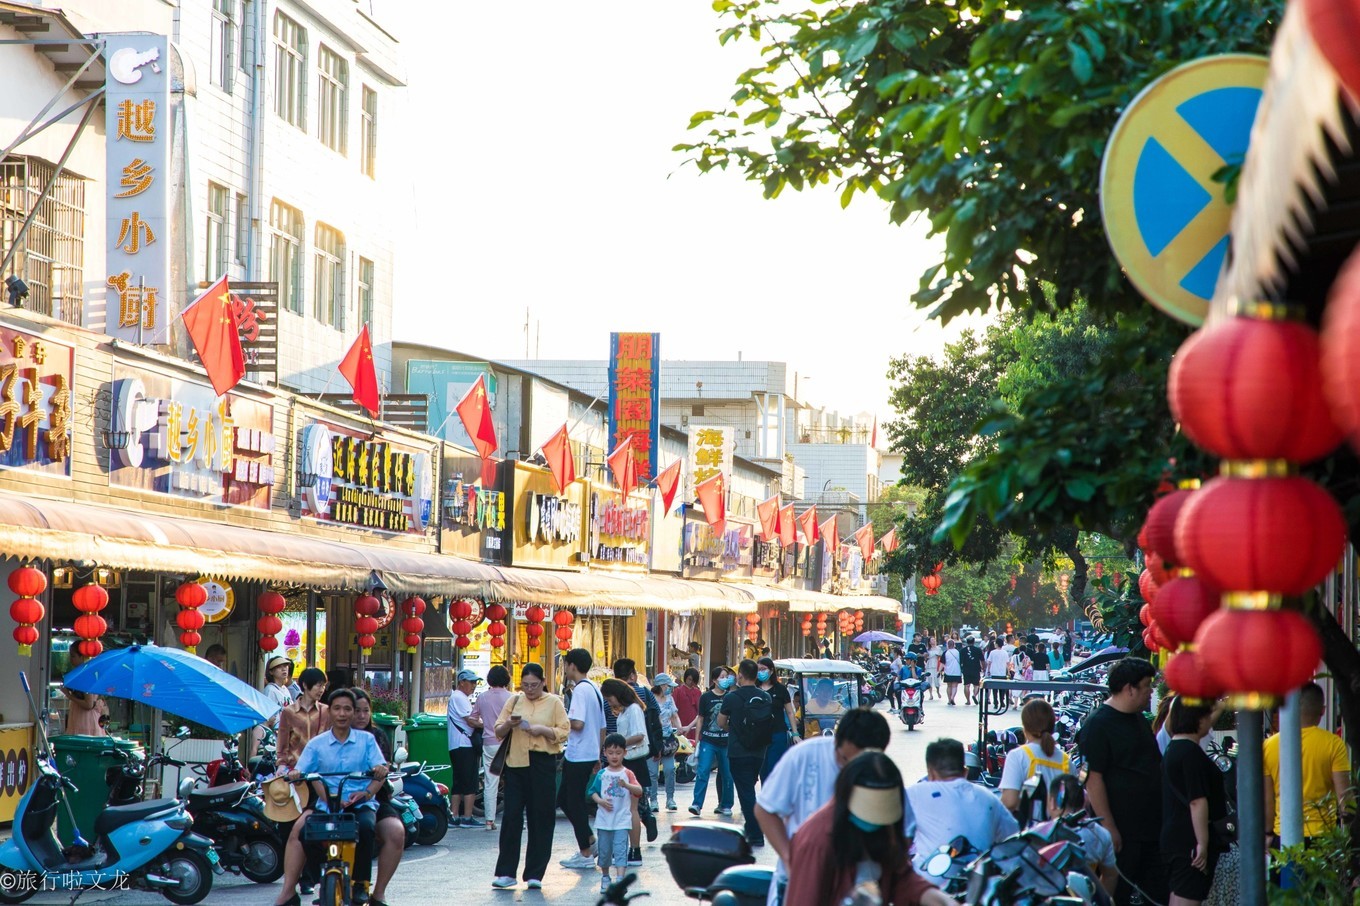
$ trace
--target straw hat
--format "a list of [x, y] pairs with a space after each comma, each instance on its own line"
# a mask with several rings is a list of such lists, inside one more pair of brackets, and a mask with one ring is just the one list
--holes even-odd
[[273, 656], [267, 661], [266, 668], [266, 677], [271, 671], [280, 666], [287, 665], [292, 671], [293, 663], [292, 659], [282, 656]]
[[282, 823], [296, 820], [301, 816], [300, 798], [298, 790], [284, 778], [280, 777], [270, 781], [263, 787], [264, 815], [273, 822]]

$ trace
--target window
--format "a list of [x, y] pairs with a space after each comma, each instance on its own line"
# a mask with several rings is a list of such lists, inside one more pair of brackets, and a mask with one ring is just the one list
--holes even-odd
[[229, 94], [232, 90], [236, 66], [238, 25], [235, 15], [237, 0], [213, 0], [212, 7], [209, 72], [210, 79], [213, 84]]
[[234, 255], [235, 261], [239, 264], [244, 264], [249, 256], [251, 232], [251, 219], [247, 195], [237, 193], [235, 200], [235, 207], [234, 224], [235, 230]]
[[237, 32], [239, 40], [239, 47], [235, 57], [237, 66], [242, 72], [248, 72], [248, 62], [253, 53], [247, 34], [246, 23], [251, 21], [251, 9], [250, 4], [253, 0], [241, 0], [240, 7], [240, 14], [237, 19], [238, 25]]
[[373, 319], [374, 265], [372, 261], [361, 257], [358, 263], [358, 296], [360, 324], [371, 324]]
[[345, 251], [343, 234], [331, 227], [318, 222], [315, 233], [315, 244], [313, 286], [313, 300], [314, 316], [323, 323], [343, 328], [344, 298], [344, 261]]
[[360, 162], [361, 172], [371, 178], [375, 177], [375, 165], [377, 130], [377, 91], [367, 86], [363, 86], [361, 97], [361, 149]]
[[275, 110], [278, 116], [293, 125], [305, 129], [305, 95], [307, 52], [307, 31], [295, 21], [277, 11], [274, 18], [275, 72]]
[[342, 154], [347, 153], [347, 114], [348, 66], [346, 61], [322, 44], [318, 53], [317, 127], [319, 139], [328, 147]]
[[206, 223], [205, 233], [206, 247], [204, 279], [210, 284], [226, 273], [227, 266], [228, 238], [228, 207], [230, 195], [227, 188], [210, 182], [208, 188]]
[[302, 314], [301, 295], [301, 249], [304, 221], [300, 211], [275, 199], [271, 205], [270, 223], [271, 231], [270, 262], [270, 280], [278, 283], [278, 296], [281, 305], [298, 314]]
[[83, 323], [83, 254], [85, 181], [64, 171], [57, 177], [48, 198], [38, 205], [38, 200], [43, 188], [56, 175], [55, 166], [37, 158], [12, 156], [0, 160], [0, 252], [14, 248], [22, 223], [37, 204], [37, 215], [16, 248], [7, 272], [0, 274], [0, 281], [13, 274], [29, 285], [30, 295], [23, 303], [26, 308], [78, 325]]

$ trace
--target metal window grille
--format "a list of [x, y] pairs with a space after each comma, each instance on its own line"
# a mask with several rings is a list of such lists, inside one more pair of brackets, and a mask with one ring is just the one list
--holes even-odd
[[229, 215], [228, 202], [230, 195], [226, 187], [209, 182], [205, 234], [205, 280], [211, 283], [223, 275], [227, 268], [227, 253], [228, 219]]
[[363, 85], [361, 97], [361, 147], [360, 162], [361, 172], [372, 179], [375, 175], [377, 132], [377, 110], [378, 96], [376, 90]]
[[248, 200], [246, 195], [238, 193], [235, 197], [234, 228], [235, 232], [234, 249], [234, 259], [239, 264], [243, 264], [248, 258], [250, 239], [250, 214]]
[[11, 261], [9, 273], [19, 277], [29, 286], [30, 292], [25, 307], [74, 324], [81, 324], [83, 313], [83, 254], [85, 181], [66, 172], [59, 176], [47, 198], [38, 203], [39, 197], [56, 170], [54, 165], [38, 158], [11, 156], [0, 161], [0, 253], [8, 251], [15, 241], [26, 217], [36, 204], [38, 212]]
[[314, 240], [314, 277], [313, 281], [314, 315], [320, 322], [335, 326], [342, 326], [343, 312], [343, 265], [345, 250], [343, 233], [325, 224], [317, 223]]
[[270, 280], [278, 284], [278, 295], [284, 306], [298, 314], [302, 314], [301, 277], [301, 248], [303, 236], [304, 220], [300, 211], [275, 199], [271, 204], [271, 217]]
[[305, 102], [307, 37], [306, 30], [295, 21], [280, 12], [276, 12], [273, 26], [275, 50], [275, 110], [277, 115], [294, 126], [305, 129]]
[[236, 36], [238, 29], [236, 14], [237, 0], [213, 0], [210, 42], [210, 78], [213, 84], [228, 93], [232, 91], [236, 66]]
[[366, 258], [359, 258], [358, 273], [359, 318], [361, 324], [372, 324], [374, 308], [374, 263]]
[[318, 52], [317, 130], [320, 141], [328, 147], [342, 154], [347, 154], [347, 115], [348, 64], [344, 59], [322, 44]]

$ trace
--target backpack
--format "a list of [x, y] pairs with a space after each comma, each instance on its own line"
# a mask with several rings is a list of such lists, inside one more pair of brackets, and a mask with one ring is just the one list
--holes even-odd
[[736, 720], [729, 730], [744, 749], [754, 752], [766, 748], [771, 742], [774, 726], [773, 701], [770, 695], [757, 687], [752, 687], [754, 691], [736, 715]]
[[645, 724], [648, 740], [649, 751], [648, 758], [658, 757], [661, 753], [664, 742], [662, 724], [658, 707], [647, 707], [644, 711]]

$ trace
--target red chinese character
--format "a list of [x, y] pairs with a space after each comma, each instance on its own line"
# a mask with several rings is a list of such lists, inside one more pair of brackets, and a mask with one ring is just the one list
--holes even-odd
[[616, 416], [621, 421], [634, 420], [648, 421], [651, 415], [650, 399], [618, 399], [616, 407]]
[[650, 391], [652, 375], [649, 369], [635, 368], [619, 368], [616, 383], [616, 389], [620, 391]]
[[643, 333], [630, 333], [628, 334], [620, 334], [618, 340], [618, 358], [623, 359], [643, 359], [650, 360], [653, 354], [652, 347], [652, 335]]
[[644, 453], [650, 450], [651, 444], [650, 431], [645, 429], [635, 429], [627, 432], [632, 438], [632, 448], [635, 454]]

